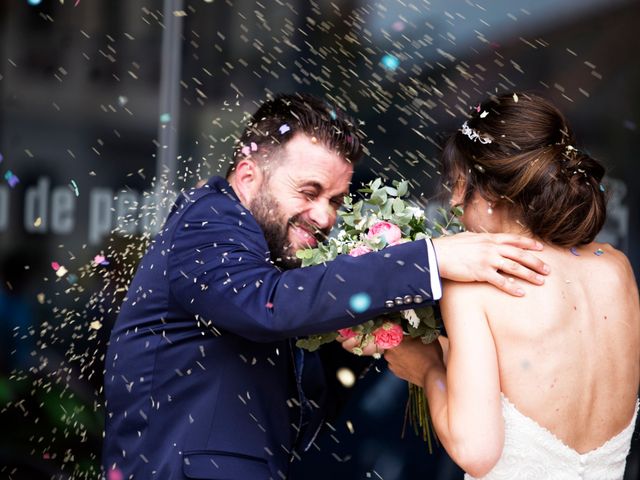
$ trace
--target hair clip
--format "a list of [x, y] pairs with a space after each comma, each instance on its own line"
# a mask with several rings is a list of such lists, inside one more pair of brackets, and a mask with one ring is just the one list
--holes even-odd
[[477, 139], [480, 143], [484, 144], [488, 144], [492, 143], [491, 137], [487, 136], [481, 136], [477, 131], [467, 125], [469, 124], [465, 121], [460, 129], [461, 133], [468, 137], [471, 140], [475, 142]]

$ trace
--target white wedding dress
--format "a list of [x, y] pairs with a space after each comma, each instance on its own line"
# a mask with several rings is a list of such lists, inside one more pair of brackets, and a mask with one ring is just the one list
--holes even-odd
[[[626, 428], [599, 447], [583, 454], [579, 453], [565, 444], [551, 432], [517, 410], [515, 406], [503, 395], [502, 400], [502, 408], [505, 425], [505, 440], [502, 454], [497, 464], [486, 476], [482, 477], [483, 480], [502, 480], [506, 479], [529, 480], [621, 480], [624, 474], [626, 458], [628, 454], [638, 411], [638, 400], [632, 420]], [[475, 479], [469, 475], [465, 475], [466, 480]]]

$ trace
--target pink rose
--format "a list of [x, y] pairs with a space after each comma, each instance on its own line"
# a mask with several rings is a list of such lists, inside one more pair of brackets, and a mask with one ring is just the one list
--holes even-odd
[[383, 325], [373, 332], [374, 338], [374, 343], [379, 347], [383, 349], [388, 349], [396, 347], [402, 342], [403, 336], [403, 331], [400, 325], [390, 322], [385, 322]]
[[347, 339], [354, 337], [357, 335], [351, 328], [342, 328], [344, 329], [339, 329], [338, 332], [341, 336]]
[[349, 253], [350, 256], [355, 257], [374, 251], [372, 249], [365, 245], [359, 245], [351, 250]]
[[388, 222], [384, 221], [379, 221], [372, 226], [367, 234], [367, 238], [372, 239], [376, 237], [382, 237], [385, 241], [387, 245], [394, 243], [400, 240], [402, 236], [402, 233], [398, 226]]

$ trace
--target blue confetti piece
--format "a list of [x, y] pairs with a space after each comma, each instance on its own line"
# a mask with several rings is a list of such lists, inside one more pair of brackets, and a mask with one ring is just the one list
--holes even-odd
[[9, 170], [5, 173], [4, 177], [11, 188], [15, 187], [19, 182], [19, 178], [15, 175], [13, 174], [11, 170]]
[[40, 4], [43, 1], [41, 0], [28, 0], [28, 4], [32, 6], [36, 6]]
[[330, 115], [332, 119], [332, 120], [336, 120], [337, 119], [337, 115], [335, 111], [333, 110], [330, 111]]
[[78, 279], [77, 275], [73, 274], [69, 274], [66, 278], [67, 282], [72, 285], [76, 283]]
[[597, 256], [599, 256], [605, 253], [602, 249], [599, 248], [593, 253]]
[[0, 154], [0, 164], [2, 162], [4, 157], [3, 156], [1, 152]]
[[400, 62], [398, 58], [393, 55], [389, 54], [387, 54], [382, 57], [381, 62], [384, 68], [390, 71], [392, 71], [396, 70], [399, 66]]
[[79, 190], [77, 185], [75, 181], [73, 180], [70, 181], [71, 185], [70, 185], [75, 194], [76, 197], [80, 196], [79, 195]]
[[606, 189], [604, 185], [602, 183], [601, 185], [600, 183], [599, 188], [601, 192], [605, 192]]
[[171, 120], [171, 115], [168, 113], [164, 113], [160, 115], [160, 122], [164, 124], [169, 123]]
[[580, 254], [578, 253], [576, 248], [571, 246], [570, 251], [574, 256], [580, 256]]
[[357, 313], [361, 313], [367, 310], [370, 306], [371, 302], [371, 297], [366, 293], [363, 292], [352, 295], [349, 301], [350, 308]]

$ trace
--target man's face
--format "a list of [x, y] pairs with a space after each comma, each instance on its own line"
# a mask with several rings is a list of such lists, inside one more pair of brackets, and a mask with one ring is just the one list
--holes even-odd
[[269, 246], [272, 259], [279, 265], [286, 268], [292, 268], [301, 265], [295, 254], [298, 250], [313, 247], [329, 233], [336, 220], [336, 212], [348, 191], [353, 169], [351, 165], [336, 153], [332, 152], [319, 143], [315, 143], [306, 135], [298, 134], [286, 144], [278, 155], [283, 155], [267, 173], [259, 193], [250, 201], [249, 208], [263, 230]]

